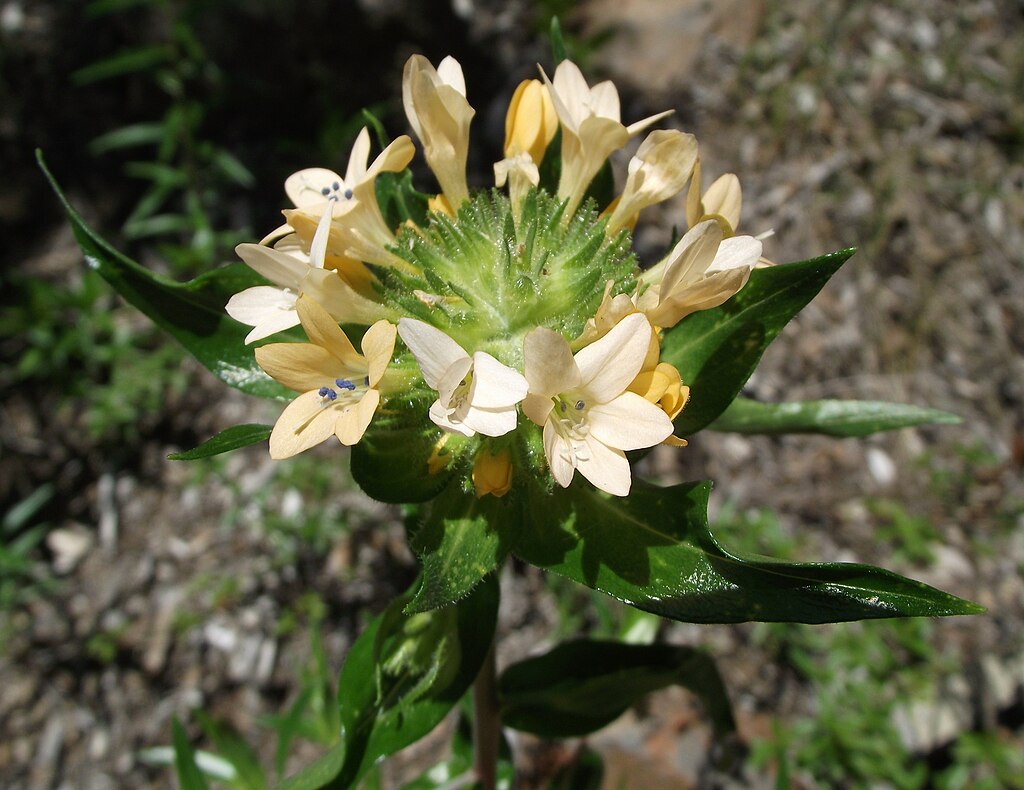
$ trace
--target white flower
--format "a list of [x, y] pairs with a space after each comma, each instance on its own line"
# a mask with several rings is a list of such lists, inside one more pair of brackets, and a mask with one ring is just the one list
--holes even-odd
[[758, 239], [747, 236], [736, 236], [723, 240], [723, 229], [716, 219], [702, 221], [687, 232], [665, 259], [643, 274], [638, 289], [637, 306], [656, 327], [671, 327], [691, 313], [719, 306], [745, 286], [753, 268], [760, 258], [762, 246]]
[[440, 395], [428, 410], [431, 420], [441, 428], [468, 436], [478, 433], [493, 437], [501, 436], [515, 429], [517, 419], [516, 405], [527, 395], [527, 381], [521, 374], [503, 364], [486, 352], [477, 351], [472, 357], [457, 343], [442, 331], [416, 319], [402, 318], [398, 325], [398, 333], [418, 362], [425, 382]]
[[708, 219], [716, 219], [723, 227], [723, 231], [726, 238], [733, 236], [739, 223], [742, 205], [742, 191], [738, 177], [732, 173], [723, 174], [710, 185], [702, 195], [701, 163], [699, 157], [694, 167], [686, 204], [686, 216], [688, 228]]
[[545, 453], [553, 477], [560, 486], [568, 487], [576, 469], [598, 488], [616, 496], [627, 496], [631, 483], [630, 467], [623, 451], [654, 446], [672, 434], [672, 422], [661, 408], [627, 389], [641, 370], [652, 335], [651, 325], [642, 314], [634, 313], [625, 317], [603, 337], [573, 355], [567, 341], [558, 333], [539, 326], [528, 334], [524, 342], [524, 370], [530, 391], [523, 403], [523, 412], [531, 420], [542, 427]]
[[300, 321], [295, 302], [300, 294], [306, 294], [321, 305], [336, 321], [367, 324], [391, 315], [386, 308], [356, 290], [338, 270], [325, 268], [325, 253], [332, 207], [329, 202], [323, 206], [320, 220], [308, 255], [297, 245], [284, 240], [281, 248], [272, 248], [257, 244], [240, 244], [235, 251], [249, 266], [272, 282], [275, 286], [255, 286], [232, 296], [225, 308], [230, 316], [241, 323], [254, 327], [244, 339], [247, 344], [298, 325]]
[[590, 88], [578, 67], [567, 59], [559, 64], [551, 81], [541, 69], [542, 75], [549, 88], [554, 106], [562, 126], [562, 168], [558, 192], [559, 198], [568, 200], [567, 215], [571, 215], [579, 205], [588, 186], [610, 154], [624, 145], [630, 138], [672, 111], [667, 111], [644, 119], [627, 127], [621, 123], [619, 97], [614, 84], [609, 81], [602, 82]]

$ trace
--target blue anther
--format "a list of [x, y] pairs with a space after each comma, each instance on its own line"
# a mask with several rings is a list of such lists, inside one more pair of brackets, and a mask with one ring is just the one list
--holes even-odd
[[336, 181], [332, 183], [332, 188], [335, 192], [336, 191], [340, 189], [340, 183]]
[[325, 386], [320, 388], [318, 392], [321, 397], [332, 401], [337, 398], [337, 394], [334, 390], [330, 388]]
[[329, 195], [331, 191], [329, 187], [323, 187], [321, 191], [322, 193], [325, 197]]
[[369, 386], [370, 382], [369, 378], [367, 375], [364, 379], [364, 384], [365, 386]]
[[583, 400], [579, 400], [574, 404], [575, 408], [577, 411], [582, 410], [585, 408], [585, 403]]
[[344, 193], [344, 197], [347, 199], [352, 199], [353, 195], [353, 193], [352, 189], [346, 189]]
[[356, 389], [356, 385], [352, 382], [346, 379], [336, 379], [336, 384], [339, 388], [351, 391], [353, 391]]

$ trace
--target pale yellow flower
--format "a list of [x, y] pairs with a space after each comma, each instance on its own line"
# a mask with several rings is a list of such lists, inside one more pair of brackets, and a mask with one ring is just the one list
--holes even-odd
[[693, 135], [674, 130], [657, 130], [648, 135], [628, 164], [627, 177], [623, 191], [610, 216], [606, 231], [610, 236], [634, 224], [640, 211], [649, 206], [665, 200], [680, 192], [690, 177], [697, 159], [697, 141]]
[[504, 154], [505, 158], [494, 165], [496, 186], [501, 187], [508, 181], [513, 212], [518, 212], [522, 199], [530, 187], [539, 185], [539, 166], [551, 141], [558, 130], [558, 118], [548, 88], [538, 80], [525, 80], [520, 83], [512, 97], [506, 117]]
[[576, 65], [567, 60], [559, 64], [551, 81], [541, 69], [562, 127], [562, 169], [557, 196], [567, 201], [567, 215], [571, 216], [581, 201], [589, 184], [612, 152], [622, 147], [631, 137], [672, 112], [667, 111], [644, 119], [627, 127], [621, 123], [619, 98], [615, 86], [609, 81], [601, 82], [591, 88]]
[[705, 220], [689, 230], [664, 259], [642, 275], [635, 301], [638, 309], [647, 315], [653, 324], [660, 327], [672, 327], [688, 314], [720, 305], [740, 290], [746, 283], [761, 254], [761, 241], [750, 236], [737, 236], [723, 240], [723, 229], [717, 220]]
[[[415, 268], [387, 249], [396, 243], [395, 235], [382, 216], [375, 194], [376, 179], [382, 172], [399, 172], [407, 167], [414, 154], [414, 147], [410, 137], [403, 135], [392, 142], [378, 155], [369, 167], [365, 167], [367, 153], [362, 159], [363, 167], [357, 167], [358, 180], [338, 196], [334, 195], [333, 184], [319, 187], [321, 196], [333, 203], [333, 214], [326, 245], [327, 254], [409, 271]], [[289, 225], [301, 238], [310, 238], [315, 231], [322, 203], [312, 202], [320, 182], [313, 181], [304, 185], [295, 177], [321, 170], [314, 169], [294, 174], [289, 180], [295, 179], [291, 193], [296, 197], [308, 196], [310, 202], [283, 212]], [[323, 188], [329, 188], [331, 194], [323, 196]], [[350, 160], [349, 170], [354, 169]]]
[[483, 447], [476, 457], [472, 471], [472, 478], [477, 498], [490, 494], [499, 497], [504, 496], [511, 489], [512, 481], [512, 466], [511, 459], [507, 451], [502, 450], [495, 454], [491, 453], [489, 449]]
[[413, 55], [406, 63], [403, 74], [403, 102], [407, 117], [423, 147], [425, 157], [450, 205], [457, 208], [469, 195], [466, 179], [466, 168], [470, 124], [475, 112], [466, 99], [465, 79], [460, 64], [450, 56], [443, 59], [436, 70], [422, 55]]
[[362, 437], [381, 400], [380, 386], [394, 349], [397, 327], [386, 321], [379, 321], [367, 329], [361, 342], [363, 354], [359, 354], [331, 316], [312, 299], [302, 295], [295, 304], [299, 318], [311, 342], [270, 344], [256, 349], [256, 361], [271, 377], [288, 388], [303, 393], [289, 404], [278, 418], [270, 437], [270, 454], [273, 459], [288, 458], [321, 443], [334, 434], [343, 445], [354, 445]]
[[742, 204], [742, 193], [738, 177], [732, 173], [724, 174], [714, 181], [702, 195], [701, 165], [698, 157], [693, 169], [693, 175], [687, 197], [686, 208], [687, 225], [691, 228], [701, 222], [710, 219], [717, 220], [722, 227], [725, 239], [734, 236], [740, 220]]

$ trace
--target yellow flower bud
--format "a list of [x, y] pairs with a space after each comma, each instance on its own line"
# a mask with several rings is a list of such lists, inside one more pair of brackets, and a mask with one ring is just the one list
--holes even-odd
[[673, 420], [682, 410], [689, 397], [689, 388], [682, 384], [681, 377], [677, 369], [669, 363], [660, 362], [652, 369], [642, 370], [627, 389], [658, 405]]
[[452, 459], [451, 453], [447, 452], [445, 446], [453, 434], [443, 433], [436, 443], [430, 456], [427, 461], [428, 469], [428, 474], [435, 475], [445, 470], [448, 466]]
[[476, 457], [472, 473], [472, 478], [478, 498], [491, 494], [497, 497], [503, 496], [510, 490], [512, 482], [512, 466], [509, 454], [503, 450], [494, 455], [487, 449], [482, 449]]
[[527, 154], [538, 165], [542, 160], [547, 147], [553, 138], [558, 128], [558, 118], [547, 87], [538, 80], [525, 80], [519, 84], [513, 95], [506, 118], [506, 137], [504, 150], [506, 157], [513, 157], [521, 153]]

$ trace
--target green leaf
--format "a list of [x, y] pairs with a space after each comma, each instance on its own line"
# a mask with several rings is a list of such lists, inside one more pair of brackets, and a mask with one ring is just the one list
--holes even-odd
[[875, 401], [828, 400], [782, 403], [763, 403], [739, 396], [709, 427], [711, 430], [749, 434], [818, 433], [838, 437], [861, 437], [884, 431], [929, 424], [958, 424], [962, 421], [958, 416], [938, 410], [910, 405]]
[[[78, 242], [89, 266], [94, 269], [126, 300], [171, 334], [220, 380], [246, 393], [268, 398], [287, 399], [293, 395], [265, 374], [256, 363], [252, 347], [245, 345], [244, 339], [249, 329], [224, 313], [224, 306], [232, 295], [251, 286], [266, 283], [261, 277], [241, 263], [225, 266], [182, 284], [154, 274], [117, 251], [91, 229], [69, 203], [43, 161], [41, 152], [36, 152], [39, 164], [63, 204]], [[277, 339], [286, 337], [282, 332]]]
[[411, 171], [407, 169], [399, 173], [385, 172], [378, 175], [375, 184], [376, 197], [382, 213], [389, 227], [397, 228], [410, 220], [419, 225], [425, 225], [428, 211], [428, 196], [417, 191], [413, 185]]
[[756, 367], [764, 351], [791, 318], [811, 300], [855, 250], [847, 249], [810, 260], [755, 270], [744, 288], [721, 306], [689, 315], [665, 333], [661, 359], [675, 366], [690, 389], [690, 401], [676, 420], [676, 435], [686, 436], [697, 432], [715, 420], [735, 398]]
[[780, 621], [816, 623], [908, 616], [937, 616], [980, 613], [982, 607], [879, 568], [853, 563], [794, 563], [738, 556], [722, 548], [708, 530], [707, 503], [711, 483], [705, 482], [658, 488], [635, 481], [628, 498], [614, 498], [577, 483], [559, 495], [537, 490], [530, 491], [522, 524], [514, 535], [513, 552], [530, 563], [558, 573], [646, 611], [684, 622], [728, 623], [750, 621]]
[[176, 717], [172, 720], [172, 743], [174, 751], [174, 763], [181, 790], [208, 790], [208, 784], [202, 772], [197, 765], [195, 753], [182, 726]]
[[231, 784], [246, 790], [264, 790], [267, 786], [265, 776], [257, 755], [253, 749], [231, 725], [223, 721], [215, 720], [203, 710], [195, 710], [194, 714], [204, 732], [213, 744], [221, 757], [229, 762], [237, 774]]
[[563, 37], [559, 20], [557, 16], [553, 16], [550, 23], [549, 32], [549, 36], [551, 40], [553, 63], [556, 67], [568, 57]]
[[[466, 464], [469, 451], [476, 442], [454, 434], [443, 435], [435, 426], [419, 421], [410, 422], [397, 413], [389, 414], [382, 410], [376, 416], [361, 440], [351, 449], [351, 473], [355, 481], [370, 497], [386, 503], [403, 504], [429, 501], [444, 489], [454, 474]], [[445, 441], [442, 450], [450, 460], [445, 468], [435, 473], [429, 472], [428, 462], [443, 437]], [[424, 402], [421, 413], [426, 413], [428, 404]]]
[[[341, 708], [343, 740], [319, 761], [281, 785], [288, 790], [312, 790], [319, 787], [350, 788], [381, 758], [396, 752], [424, 736], [443, 719], [469, 688], [479, 671], [492, 640], [497, 616], [499, 591], [496, 578], [492, 575], [455, 606], [410, 616], [402, 612], [409, 599], [408, 594], [397, 598], [381, 615], [374, 619], [350, 650], [339, 677], [338, 697]], [[315, 772], [315, 781], [306, 781], [306, 772]]]
[[465, 596], [484, 578], [503, 562], [509, 551], [508, 535], [518, 524], [518, 508], [513, 497], [477, 496], [463, 491], [459, 480], [454, 480], [442, 494], [435, 499], [425, 522], [416, 532], [410, 545], [420, 558], [423, 568], [421, 584], [405, 613], [424, 612], [450, 604]]
[[198, 460], [227, 452], [267, 440], [272, 430], [272, 426], [257, 424], [244, 424], [229, 428], [212, 437], [193, 449], [168, 455], [168, 460], [183, 461]]
[[508, 726], [548, 738], [563, 738], [587, 735], [607, 725], [651, 692], [676, 684], [689, 688], [701, 697], [716, 733], [720, 737], [734, 730], [735, 726], [726, 690], [712, 658], [702, 650], [665, 644], [631, 645], [618, 642], [581, 639], [561, 644], [546, 654], [523, 661], [508, 668], [499, 680], [502, 720]]
[[72, 81], [77, 85], [83, 85], [135, 72], [146, 71], [167, 61], [173, 53], [170, 47], [161, 44], [126, 50], [77, 70], [71, 74]]
[[88, 145], [89, 152], [95, 156], [117, 149], [142, 145], [156, 144], [162, 141], [167, 131], [161, 123], [139, 123], [118, 128], [94, 138]]

